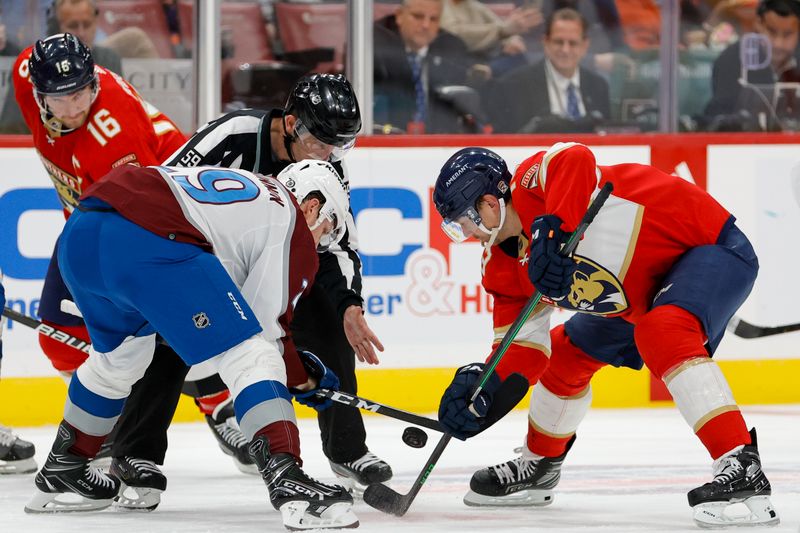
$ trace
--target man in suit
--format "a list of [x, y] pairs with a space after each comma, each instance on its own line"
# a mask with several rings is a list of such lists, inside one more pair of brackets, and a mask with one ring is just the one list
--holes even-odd
[[422, 124], [425, 133], [453, 133], [461, 131], [459, 111], [436, 93], [440, 87], [466, 84], [468, 70], [475, 61], [470, 58], [466, 45], [457, 37], [440, 29], [440, 20], [443, 7], [442, 0], [403, 0], [396, 13], [376, 21], [374, 28], [374, 88], [376, 104], [375, 122], [403, 130], [410, 127], [419, 133]]
[[[781, 130], [792, 120], [796, 124], [800, 117], [800, 103], [793, 90], [783, 91], [773, 103], [773, 88], [776, 82], [800, 82], [800, 52], [798, 45], [800, 41], [800, 3], [795, 0], [760, 0], [757, 10], [758, 19], [757, 24], [759, 33], [768, 41], [771, 52], [769, 63], [748, 65], [744, 73], [745, 84], [741, 82], [742, 73], [741, 52], [743, 40], [739, 40], [724, 50], [713, 64], [712, 79], [712, 97], [705, 110], [709, 123], [709, 129], [716, 131]], [[758, 60], [766, 57], [761, 47], [758, 54], [747, 54]]]
[[585, 18], [574, 9], [564, 8], [553, 12], [546, 20], [543, 42], [545, 58], [538, 63], [518, 68], [496, 82], [492, 99], [494, 109], [490, 110], [495, 131], [508, 133], [527, 132], [570, 132], [593, 131], [596, 121], [609, 118], [610, 112], [609, 85], [602, 77], [581, 65], [581, 61], [588, 51], [589, 41], [587, 34], [588, 25]]

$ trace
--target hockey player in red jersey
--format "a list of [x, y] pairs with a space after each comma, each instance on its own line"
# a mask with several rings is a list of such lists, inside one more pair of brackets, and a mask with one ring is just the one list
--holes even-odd
[[[722, 339], [728, 321], [750, 292], [759, 266], [751, 244], [735, 224], [735, 218], [705, 192], [690, 183], [648, 166], [633, 164], [598, 166], [592, 151], [578, 143], [560, 143], [525, 160], [511, 177], [503, 160], [491, 150], [470, 147], [457, 152], [444, 165], [435, 184], [434, 201], [446, 233], [456, 242], [473, 236], [484, 244], [482, 284], [494, 298], [495, 346], [537, 289], [543, 301], [523, 326], [474, 404], [468, 401], [483, 364], [477, 363], [460, 368], [442, 398], [438, 417], [447, 430], [463, 440], [487, 428], [494, 393], [512, 374], [522, 374], [533, 386], [527, 440], [521, 456], [504, 463], [474, 473], [465, 502], [470, 505], [547, 505], [560, 476], [560, 468], [591, 401], [590, 381], [595, 372], [607, 364], [639, 369], [644, 365], [667, 385], [681, 414], [713, 458], [713, 481], [688, 492], [696, 523], [706, 526], [776, 524], [779, 520], [770, 502], [771, 487], [761, 468], [754, 429], [749, 432], [723, 374], [711, 357]], [[570, 258], [557, 253], [582, 217], [593, 196], [608, 181], [615, 189]], [[577, 312], [565, 324], [550, 330], [549, 315], [555, 307]], [[751, 509], [747, 517], [734, 517], [724, 513], [729, 504], [742, 501]]]
[[[185, 137], [168, 117], [142, 99], [131, 85], [116, 74], [95, 64], [89, 49], [73, 34], [63, 33], [40, 40], [19, 55], [13, 67], [13, 80], [16, 99], [33, 137], [34, 145], [63, 205], [65, 216], [69, 216], [83, 191], [113, 168], [125, 164], [144, 166], [160, 164], [185, 141]], [[61, 310], [61, 300], [72, 300], [65, 288], [54, 258], [49, 267], [39, 308], [42, 321], [88, 342], [88, 335], [81, 319]], [[39, 339], [43, 350], [57, 370], [70, 375], [83, 361], [86, 354], [42, 335]]]

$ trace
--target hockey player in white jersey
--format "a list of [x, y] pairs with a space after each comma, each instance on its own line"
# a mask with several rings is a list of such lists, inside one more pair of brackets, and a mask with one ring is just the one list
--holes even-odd
[[[349, 199], [345, 184], [327, 163], [303, 161], [285, 169], [297, 184], [292, 195], [278, 180], [235, 169], [120, 166], [87, 190], [61, 236], [59, 258], [63, 276], [85, 319], [93, 343], [91, 354], [71, 380], [63, 419], [50, 455], [36, 478], [37, 493], [25, 508], [29, 512], [85, 511], [106, 508], [120, 489], [120, 479], [93, 469], [89, 463], [118, 418], [132, 385], [141, 377], [150, 362], [158, 333], [189, 365], [212, 360], [232, 394], [239, 427], [250, 442], [250, 452], [268, 488], [272, 505], [281, 511], [287, 529], [355, 527], [359, 524], [351, 509], [352, 497], [340, 486], [321, 483], [307, 476], [301, 467], [299, 439], [291, 397], [320, 410], [331, 404], [314, 396], [315, 388], [338, 388], [338, 379], [313, 353], [296, 351], [288, 329], [294, 305], [314, 278], [318, 266], [317, 247], [332, 244], [342, 237]], [[58, 497], [63, 493], [76, 493], [84, 498], [79, 503]]]

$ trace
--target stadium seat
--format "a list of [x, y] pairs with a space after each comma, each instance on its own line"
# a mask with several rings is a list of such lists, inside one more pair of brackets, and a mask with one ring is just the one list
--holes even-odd
[[[240, 62], [274, 59], [274, 55], [259, 4], [252, 2], [222, 2], [221, 7], [221, 26], [223, 33], [223, 39], [230, 39], [230, 43], [233, 47], [232, 55], [228, 58]], [[194, 0], [179, 0], [178, 7], [178, 13], [183, 45], [190, 51], [193, 47], [193, 34]]]
[[[328, 62], [319, 64], [316, 71], [340, 71], [343, 67], [348, 23], [347, 4], [341, 3], [307, 4], [303, 3], [277, 2], [274, 5], [277, 30], [285, 50], [289, 52], [319, 48], [334, 49], [334, 59], [332, 63]], [[395, 12], [400, 4], [392, 2], [388, 3], [376, 2], [373, 5], [373, 18], [377, 20]]]
[[322, 63], [317, 66], [317, 71], [341, 71], [344, 59], [344, 46], [347, 35], [347, 6], [343, 3], [309, 4], [297, 4], [282, 2], [276, 2], [274, 6], [277, 30], [284, 48], [288, 52], [317, 48], [329, 48], [334, 50], [334, 59], [332, 63]]
[[377, 20], [385, 17], [386, 16], [394, 14], [401, 3], [391, 3], [373, 2], [373, 11], [374, 19]]
[[98, 26], [107, 36], [127, 27], [137, 27], [145, 31], [155, 46], [160, 57], [167, 58], [174, 58], [174, 52], [170, 40], [169, 32], [161, 1], [157, 0], [101, 0], [97, 3], [100, 14], [98, 18]]

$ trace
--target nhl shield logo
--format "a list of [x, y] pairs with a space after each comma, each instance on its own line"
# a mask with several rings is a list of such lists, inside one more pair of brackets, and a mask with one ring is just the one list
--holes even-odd
[[210, 320], [204, 312], [201, 312], [193, 315], [192, 319], [196, 328], [199, 329], [203, 329], [207, 327], [211, 324]]

